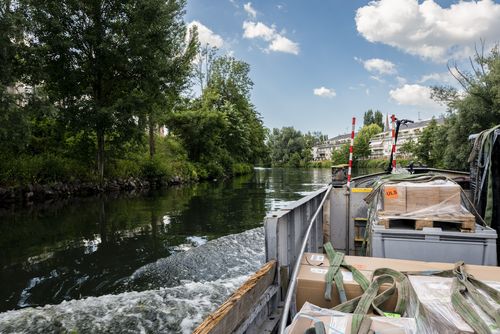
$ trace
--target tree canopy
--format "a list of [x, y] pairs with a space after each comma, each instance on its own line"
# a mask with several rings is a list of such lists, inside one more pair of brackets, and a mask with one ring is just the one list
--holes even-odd
[[462, 93], [453, 87], [445, 86], [432, 87], [432, 97], [438, 101], [447, 105], [448, 111], [444, 126], [435, 129], [433, 136], [438, 138], [439, 145], [444, 148], [435, 155], [436, 161], [431, 160], [434, 164], [453, 169], [467, 169], [471, 144], [468, 139], [470, 135], [500, 124], [500, 54], [498, 44], [486, 55], [479, 53], [471, 61], [471, 66], [469, 70], [462, 69], [455, 65], [454, 70], [450, 70], [462, 87]]
[[364, 123], [363, 125], [366, 126], [373, 124], [377, 124], [383, 131], [384, 128], [383, 115], [381, 111], [377, 110], [373, 111], [374, 110], [370, 109], [364, 113], [363, 119]]

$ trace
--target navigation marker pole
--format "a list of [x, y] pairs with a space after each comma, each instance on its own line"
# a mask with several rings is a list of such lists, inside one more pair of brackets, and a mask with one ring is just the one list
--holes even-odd
[[353, 149], [354, 142], [355, 128], [355, 123], [356, 119], [354, 116], [352, 119], [352, 128], [350, 144], [349, 151], [349, 163], [347, 179], [347, 188], [350, 188], [350, 184], [352, 171]]
[[392, 157], [393, 155], [392, 166], [393, 170], [397, 169], [396, 168], [396, 147], [395, 130], [395, 126], [396, 118], [394, 114], [391, 116], [392, 126]]

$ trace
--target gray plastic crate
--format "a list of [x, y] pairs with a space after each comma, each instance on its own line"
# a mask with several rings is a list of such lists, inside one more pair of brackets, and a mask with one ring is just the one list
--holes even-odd
[[476, 232], [472, 233], [467, 233], [451, 231], [444, 231], [440, 228], [425, 228], [422, 230], [396, 229], [392, 228], [387, 229], [382, 225], [373, 225], [371, 229], [370, 256], [377, 257], [425, 261], [432, 262], [443, 262], [452, 263], [462, 260], [467, 264], [488, 265], [497, 265], [496, 244], [497, 235], [496, 231], [490, 228], [476, 225]]

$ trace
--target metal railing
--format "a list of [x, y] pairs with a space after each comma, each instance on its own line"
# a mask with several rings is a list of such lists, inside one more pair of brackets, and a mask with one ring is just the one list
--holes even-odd
[[[300, 260], [306, 250], [310, 252], [316, 252], [320, 251], [323, 244], [323, 206], [330, 193], [332, 186], [330, 185], [294, 203], [291, 206], [277, 212], [271, 216], [266, 218], [265, 224], [266, 236], [266, 253], [267, 261], [274, 259], [278, 259], [279, 269], [278, 282], [283, 288], [288, 287], [280, 326], [280, 333], [283, 333], [290, 311], [292, 316], [296, 313], [294, 301], [296, 280], [300, 264]], [[294, 270], [289, 274], [292, 264]]]

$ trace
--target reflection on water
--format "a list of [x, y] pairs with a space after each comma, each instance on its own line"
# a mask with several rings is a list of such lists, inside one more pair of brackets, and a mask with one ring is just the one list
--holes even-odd
[[320, 188], [330, 181], [329, 169], [256, 169], [254, 174], [216, 183], [203, 183], [168, 189], [143, 196], [128, 195], [117, 198], [104, 197], [55, 203], [47, 206], [11, 212], [0, 212], [0, 286], [0, 311], [33, 306], [58, 303], [64, 300], [77, 299], [87, 296], [97, 296], [123, 291], [123, 283], [138, 269], [149, 263], [206, 243], [210, 240], [261, 226], [266, 213], [286, 205], [308, 193]]

